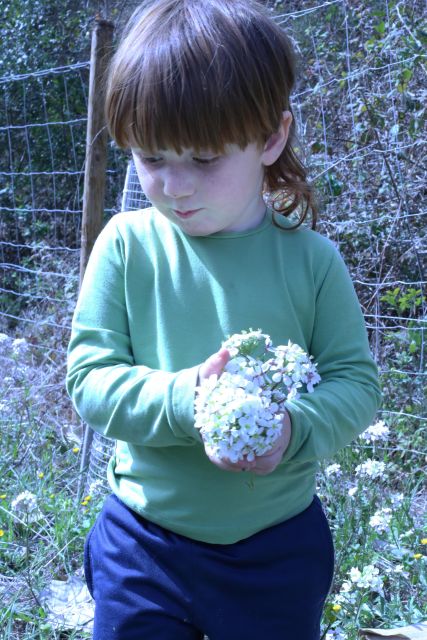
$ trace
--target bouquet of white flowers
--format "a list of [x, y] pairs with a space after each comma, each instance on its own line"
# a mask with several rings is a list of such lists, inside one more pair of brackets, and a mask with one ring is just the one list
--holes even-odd
[[259, 329], [235, 334], [225, 341], [222, 346], [228, 350], [231, 356], [220, 377], [213, 375], [202, 381], [196, 390], [195, 405], [195, 427], [199, 429], [208, 453], [220, 458], [227, 458], [234, 463], [246, 457], [250, 461], [270, 450], [281, 433], [286, 402], [299, 396], [298, 390], [304, 386], [308, 392], [313, 392], [313, 386], [320, 381], [316, 366], [302, 348], [290, 342], [285, 346], [274, 347], [270, 338]]

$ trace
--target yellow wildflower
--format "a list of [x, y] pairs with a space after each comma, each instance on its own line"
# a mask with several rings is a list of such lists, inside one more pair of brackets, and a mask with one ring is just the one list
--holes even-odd
[[413, 557], [415, 558], [413, 559], [421, 559], [423, 556], [423, 554], [419, 553], [415, 553]]
[[[421, 541], [420, 541], [422, 545], [427, 545], [427, 538], [422, 538]], [[1, 495], [0, 497], [2, 497]]]
[[5, 533], [3, 529], [0, 529], [0, 537], [3, 537]]
[[45, 478], [44, 477], [44, 472], [40, 471], [39, 473], [38, 471], [38, 475], [37, 473], [39, 479]]
[[339, 612], [342, 608], [343, 607], [339, 604], [335, 604], [332, 606], [332, 610], [335, 612]]
[[6, 499], [7, 495], [5, 494], [1, 494], [0, 497], [1, 500]]
[[76, 446], [72, 449], [73, 453], [78, 453], [80, 450], [80, 448]]

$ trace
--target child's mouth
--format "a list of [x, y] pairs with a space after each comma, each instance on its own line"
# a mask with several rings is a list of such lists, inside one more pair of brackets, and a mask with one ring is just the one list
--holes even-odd
[[179, 217], [183, 219], [189, 218], [201, 210], [199, 209], [195, 209], [193, 210], [188, 210], [184, 211], [178, 210], [174, 210], [174, 213]]

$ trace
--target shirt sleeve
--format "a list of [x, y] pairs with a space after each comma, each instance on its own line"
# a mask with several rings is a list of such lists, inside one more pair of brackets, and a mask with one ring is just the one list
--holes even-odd
[[190, 446], [200, 442], [200, 436], [194, 425], [194, 390], [197, 382], [198, 366], [176, 372], [161, 371], [135, 363], [132, 350], [125, 294], [126, 248], [113, 217], [98, 238], [89, 260], [73, 319], [71, 337], [68, 350], [68, 366], [66, 386], [78, 414], [94, 430], [108, 437], [136, 444], [155, 447], [176, 446]]
[[317, 294], [315, 319], [310, 351], [317, 365], [321, 380], [312, 393], [304, 393], [297, 399], [287, 404], [292, 424], [292, 434], [290, 444], [284, 455], [283, 461], [304, 462], [332, 457], [337, 451], [349, 443], [371, 424], [379, 405], [380, 397], [377, 368], [370, 353], [363, 315], [347, 269], [339, 253], [334, 250], [334, 254]]

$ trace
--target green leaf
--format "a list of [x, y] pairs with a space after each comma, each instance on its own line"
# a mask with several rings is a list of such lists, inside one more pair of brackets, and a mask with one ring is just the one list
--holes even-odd
[[418, 347], [415, 341], [411, 341], [410, 345], [409, 346], [409, 352], [412, 354], [416, 353], [418, 351]]

